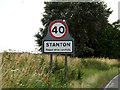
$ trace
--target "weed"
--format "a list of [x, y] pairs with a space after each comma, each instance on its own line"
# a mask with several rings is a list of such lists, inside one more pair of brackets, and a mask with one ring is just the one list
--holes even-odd
[[[2, 76], [3, 74], [2, 83], [3, 81], [2, 86], [4, 88], [65, 88], [72, 87], [71, 84], [72, 81], [78, 85], [73, 87], [100, 87], [104, 81], [106, 82], [109, 79], [115, 75], [117, 71], [116, 70], [119, 66], [120, 68], [120, 62], [119, 64], [118, 60], [105, 58], [82, 58], [84, 59], [78, 58], [70, 58], [68, 55], [68, 73], [67, 71], [68, 78], [66, 81], [65, 77], [65, 73], [64, 56], [60, 56], [53, 55], [53, 69], [54, 73], [51, 73], [50, 70], [50, 60], [49, 55], [43, 55], [39, 54], [37, 55], [25, 53], [9, 53], [5, 52], [4, 54], [3, 52], [2, 63]], [[104, 78], [106, 80], [102, 81], [100, 78]], [[97, 79], [98, 84], [95, 84], [95, 82]]]

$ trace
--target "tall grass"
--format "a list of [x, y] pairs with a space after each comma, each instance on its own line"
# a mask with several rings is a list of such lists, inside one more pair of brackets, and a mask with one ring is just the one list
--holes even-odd
[[0, 89], [2, 89], [2, 54], [0, 52]]
[[[92, 71], [89, 72], [89, 70], [88, 70], [89, 74], [91, 72], [92, 74], [88, 76], [90, 77], [85, 77], [83, 81], [82, 79], [82, 82], [80, 86], [78, 87], [85, 88], [103, 88], [106, 83], [107, 82], [112, 78], [114, 78], [112, 77], [118, 74], [118, 69], [116, 68], [112, 68], [110, 69], [106, 71], [90, 70]], [[86, 71], [87, 73], [87, 70]]]
[[[116, 60], [115, 59], [95, 58], [70, 58], [68, 55], [68, 80], [65, 80], [64, 75], [64, 65], [65, 57], [63, 56], [53, 55], [53, 71], [51, 74], [50, 69], [50, 56], [48, 55], [37, 54], [23, 53], [9, 53], [5, 52], [3, 53], [2, 64], [2, 69], [3, 75], [2, 84], [2, 88], [60, 88], [83, 87], [99, 87], [103, 85], [103, 83], [101, 79], [99, 78], [103, 78], [105, 79], [104, 81], [106, 82], [115, 75], [117, 74], [117, 70], [119, 66], [120, 63]], [[95, 81], [99, 82], [97, 83], [99, 84], [95, 84]], [[75, 84], [75, 83], [78, 83], [76, 87]], [[89, 83], [87, 82], [91, 81], [93, 82]], [[106, 76], [108, 74], [111, 76]]]

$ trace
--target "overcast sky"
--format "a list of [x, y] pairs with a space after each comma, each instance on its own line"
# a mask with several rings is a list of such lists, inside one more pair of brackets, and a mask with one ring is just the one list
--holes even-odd
[[[42, 17], [42, 13], [44, 12], [44, 0], [0, 0], [0, 52], [4, 50], [13, 49], [13, 50], [22, 51], [34, 51], [36, 46], [35, 46], [36, 44], [34, 36], [39, 30], [39, 29], [42, 25], [40, 21]], [[120, 0], [105, 0], [108, 6], [108, 8], [110, 7], [113, 12], [110, 16], [109, 19], [110, 24], [118, 19], [118, 1], [120, 1]]]

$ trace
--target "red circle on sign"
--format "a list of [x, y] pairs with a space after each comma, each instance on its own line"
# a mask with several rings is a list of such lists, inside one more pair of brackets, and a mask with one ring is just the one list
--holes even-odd
[[[51, 23], [49, 27], [49, 32], [52, 37], [57, 39], [61, 39], [61, 38], [65, 37], [65, 36], [67, 33], [67, 26], [64, 22], [60, 21], [55, 21]], [[63, 24], [65, 28], [65, 32], [61, 37], [57, 37], [52, 34], [51, 29], [51, 28], [55, 23], [59, 23]]]

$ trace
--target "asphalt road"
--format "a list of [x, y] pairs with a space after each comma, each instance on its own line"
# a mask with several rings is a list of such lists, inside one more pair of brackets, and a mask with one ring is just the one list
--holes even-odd
[[120, 90], [120, 74], [116, 76], [106, 85], [104, 90], [108, 90], [106, 89], [110, 88], [113, 89], [111, 88], [115, 88], [119, 90]]

